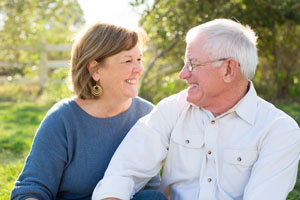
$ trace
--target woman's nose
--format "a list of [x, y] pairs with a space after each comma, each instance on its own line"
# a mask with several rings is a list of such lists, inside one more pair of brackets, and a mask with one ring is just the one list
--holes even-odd
[[136, 63], [135, 64], [135, 65], [133, 69], [133, 73], [134, 72], [142, 74], [144, 70], [144, 68], [142, 64], [143, 63], [138, 62]]

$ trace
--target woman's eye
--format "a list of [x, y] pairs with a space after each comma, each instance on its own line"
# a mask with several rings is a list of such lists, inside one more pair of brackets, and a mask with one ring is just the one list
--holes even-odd
[[125, 61], [125, 63], [130, 63], [131, 61], [132, 60], [129, 60]]

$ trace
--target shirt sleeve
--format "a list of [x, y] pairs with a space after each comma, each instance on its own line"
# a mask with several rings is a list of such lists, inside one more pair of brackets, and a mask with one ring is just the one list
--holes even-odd
[[150, 180], [143, 189], [148, 190], [158, 190], [160, 186], [161, 180], [159, 172], [155, 177], [151, 178]]
[[27, 159], [23, 170], [15, 183], [15, 187], [11, 193], [11, 199], [17, 200], [22, 199], [31, 198], [29, 197], [46, 200], [55, 199], [58, 191], [60, 181], [67, 159], [67, 143], [64, 125], [61, 119], [61, 110], [52, 111], [50, 110], [41, 124], [34, 138], [31, 150]]
[[167, 154], [170, 134], [174, 126], [179, 114], [179, 109], [177, 105], [177, 99], [169, 98], [162, 101], [154, 108], [150, 114], [140, 119], [136, 124], [129, 132], [115, 153], [102, 180], [97, 185], [93, 193], [92, 200], [97, 200], [109, 197], [119, 198], [125, 200], [129, 199], [138, 191], [153, 177], [158, 173]]
[[265, 130], [266, 134], [265, 138], [261, 142], [261, 146], [258, 159], [252, 169], [250, 179], [244, 191], [244, 200], [266, 200], [264, 199], [281, 200], [286, 199], [287, 195], [293, 188], [296, 182], [297, 172], [300, 153], [300, 132], [297, 124], [291, 118], [283, 116], [274, 122], [269, 130]]

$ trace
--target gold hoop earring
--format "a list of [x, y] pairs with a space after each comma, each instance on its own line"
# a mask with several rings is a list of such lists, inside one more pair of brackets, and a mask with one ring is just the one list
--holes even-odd
[[95, 96], [98, 97], [102, 95], [103, 91], [104, 90], [100, 87], [102, 86], [99, 86], [96, 82], [96, 85], [92, 87], [91, 93]]

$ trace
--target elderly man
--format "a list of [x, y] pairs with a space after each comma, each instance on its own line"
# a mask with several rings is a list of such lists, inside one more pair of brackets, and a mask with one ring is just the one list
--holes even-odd
[[151, 113], [137, 122], [122, 143], [112, 159], [104, 178], [98, 184], [94, 191], [93, 200], [106, 199], [123, 199], [127, 200], [146, 184], [148, 180], [156, 174], [164, 164], [161, 187], [161, 191], [174, 200], [284, 200], [295, 185], [300, 151], [300, 131], [296, 122], [290, 117], [269, 103], [258, 97], [251, 81], [255, 73], [257, 62], [256, 36], [254, 32], [248, 27], [227, 19], [217, 19], [192, 28], [188, 33], [186, 39], [187, 44], [185, 58], [185, 64], [180, 73], [180, 78], [187, 81], [188, 89], [162, 100]]

